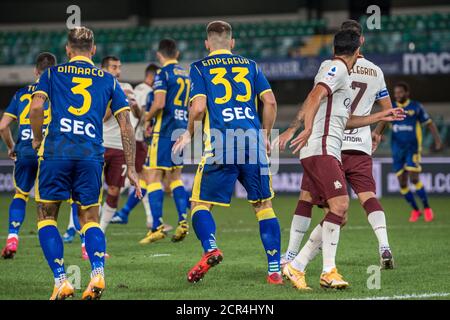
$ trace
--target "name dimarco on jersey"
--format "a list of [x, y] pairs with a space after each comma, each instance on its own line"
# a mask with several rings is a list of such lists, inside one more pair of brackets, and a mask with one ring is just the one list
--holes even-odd
[[98, 77], [104, 77], [104, 71], [100, 69], [97, 68], [85, 67], [70, 65], [63, 65], [57, 67], [57, 71], [61, 73], [67, 73], [81, 75], [86, 75]]

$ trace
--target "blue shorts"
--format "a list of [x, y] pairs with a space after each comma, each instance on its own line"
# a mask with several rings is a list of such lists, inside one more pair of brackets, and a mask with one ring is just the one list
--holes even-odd
[[395, 173], [396, 171], [397, 176], [401, 175], [404, 171], [417, 172], [421, 172], [422, 170], [420, 163], [421, 158], [421, 154], [417, 145], [410, 145], [399, 147], [396, 145], [392, 145], [393, 169]]
[[103, 162], [84, 160], [64, 160], [42, 159], [39, 163], [38, 177], [36, 181], [36, 202], [56, 202], [68, 200], [72, 198], [74, 202], [78, 203], [84, 209], [94, 206], [100, 205], [102, 197], [103, 177]]
[[13, 177], [16, 190], [25, 195], [28, 195], [35, 183], [38, 169], [38, 162], [37, 158], [18, 158], [15, 162], [14, 168], [14, 172]]
[[183, 161], [182, 157], [178, 155], [174, 155], [172, 152], [172, 148], [175, 142], [171, 138], [154, 135], [150, 144], [148, 154], [148, 158], [144, 166], [145, 168], [150, 169], [171, 170], [183, 167]]
[[272, 183], [268, 164], [264, 163], [248, 164], [217, 164], [209, 162], [207, 157], [204, 157], [198, 167], [195, 177], [190, 201], [201, 202], [222, 206], [229, 206], [231, 201], [236, 181], [240, 182], [247, 192], [247, 198], [250, 203], [260, 202], [269, 200], [273, 198], [274, 194], [271, 183]]

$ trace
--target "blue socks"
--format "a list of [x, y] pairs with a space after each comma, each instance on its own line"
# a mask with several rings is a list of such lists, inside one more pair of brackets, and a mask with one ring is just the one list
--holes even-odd
[[85, 238], [85, 244], [86, 250], [88, 254], [93, 274], [99, 273], [103, 275], [103, 271], [105, 262], [106, 247], [106, 243], [105, 236], [98, 223], [94, 222], [89, 222], [84, 225], [81, 231]]
[[420, 180], [417, 184], [415, 184], [416, 193], [422, 201], [424, 208], [429, 208], [428, 198], [423, 184]]
[[280, 272], [280, 253], [281, 239], [280, 228], [278, 220], [272, 208], [267, 208], [258, 212], [256, 215], [259, 222], [260, 230], [260, 236], [267, 256], [268, 264], [268, 274], [276, 273]]
[[[135, 194], [135, 189], [136, 188], [132, 187], [128, 197], [128, 199], [125, 205], [120, 211], [126, 215], [128, 216], [131, 211], [135, 208], [140, 201], [140, 200]], [[147, 193], [147, 186], [144, 180], [139, 180], [142, 192], [142, 196], [145, 197]]]
[[29, 198], [21, 194], [16, 194], [10, 205], [9, 210], [9, 235], [14, 234], [18, 235], [20, 228], [22, 225], [25, 217], [26, 209], [26, 204], [28, 199]]
[[217, 249], [216, 238], [215, 240], [216, 225], [211, 213], [206, 206], [199, 205], [194, 208], [191, 213], [192, 219], [192, 225], [197, 237], [201, 243], [205, 253], [213, 250]]
[[162, 185], [159, 181], [155, 183], [148, 184], [147, 190], [149, 202], [153, 219], [153, 224], [152, 231], [154, 231], [163, 224], [162, 216], [163, 212], [162, 213], [163, 207], [164, 193]]
[[415, 200], [414, 197], [413, 193], [410, 191], [408, 187], [404, 188], [402, 188], [401, 187], [400, 192], [404, 197], [405, 199], [410, 205], [414, 210], [419, 210], [419, 209]]
[[62, 239], [57, 228], [57, 224], [55, 220], [49, 220], [43, 220], [38, 223], [38, 232], [40, 244], [48, 264], [54, 275], [56, 285], [59, 284], [66, 279], [65, 269], [64, 264], [64, 248]]
[[187, 216], [186, 211], [187, 213], [187, 193], [181, 180], [175, 180], [170, 184], [170, 188], [172, 192], [173, 198], [177, 209], [179, 220], [179, 222], [186, 220]]

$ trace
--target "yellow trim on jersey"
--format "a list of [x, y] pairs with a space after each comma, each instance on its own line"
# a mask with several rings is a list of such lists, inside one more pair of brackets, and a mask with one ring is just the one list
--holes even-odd
[[40, 167], [42, 158], [40, 157], [39, 156], [38, 163], [38, 168], [36, 176], [35, 185], [35, 199], [37, 203], [40, 199], [39, 186], [39, 181]]
[[431, 119], [429, 119], [427, 120], [420, 125], [424, 126], [422, 125], [427, 125], [433, 122], [433, 120]]
[[167, 65], [174, 64], [178, 64], [178, 60], [174, 59], [173, 59], [166, 61], [163, 65], [163, 67], [166, 67]]
[[156, 117], [156, 122], [154, 128], [154, 132], [158, 132], [152, 136], [152, 140], [150, 145], [149, 158], [149, 168], [153, 169], [158, 167], [157, 164], [158, 147], [159, 143], [159, 132], [161, 128], [162, 122], [162, 118], [163, 114], [162, 110], [159, 112]]
[[407, 187], [405, 188], [400, 188], [400, 193], [403, 195], [407, 194], [409, 192], [409, 188]]
[[20, 193], [16, 193], [13, 198], [16, 199], [21, 199], [25, 201], [26, 202], [28, 202], [29, 198], [27, 195]]
[[421, 166], [419, 164], [417, 167], [405, 166], [405, 170], [411, 172], [421, 172], [422, 170]]
[[421, 153], [422, 149], [422, 144], [423, 138], [422, 129], [421, 125], [419, 121], [417, 121], [416, 124], [416, 136], [418, 147], [418, 152]]
[[17, 119], [17, 116], [8, 112], [4, 112], [3, 115], [6, 115], [14, 119]]
[[139, 185], [141, 188], [142, 189], [147, 189], [147, 184], [145, 180], [141, 179], [139, 181]]
[[203, 210], [209, 211], [209, 208], [207, 206], [203, 205], [199, 205], [195, 206], [191, 212], [191, 217], [197, 212]]
[[265, 93], [272, 92], [272, 89], [267, 89], [263, 91], [259, 94], [259, 97], [262, 97]]
[[424, 186], [422, 182], [423, 181], [419, 181], [418, 183], [414, 185], [416, 190], [422, 189]]
[[38, 91], [35, 91], [32, 93], [32, 97], [33, 96], [39, 93], [45, 95], [48, 100], [48, 95], [45, 91], [41, 90], [36, 90]]
[[95, 222], [89, 222], [85, 224], [80, 231], [80, 233], [84, 235], [88, 229], [93, 228], [100, 228], [100, 227], [99, 223]]
[[190, 100], [191, 103], [195, 98], [202, 96], [206, 98], [207, 96], [204, 94], [197, 94], [193, 96]]
[[99, 202], [93, 204], [87, 205], [82, 205], [81, 202], [77, 201], [74, 202], [78, 205], [79, 205], [81, 210], [86, 210], [93, 207], [100, 206], [102, 201], [101, 202], [102, 194], [102, 190], [99, 197]]
[[248, 200], [248, 202], [253, 204], [256, 203], [261, 202], [265, 202], [273, 199], [274, 197], [274, 195], [272, 191], [271, 190], [272, 195], [269, 197], [264, 199], [254, 200]]
[[230, 207], [230, 204], [228, 203], [215, 202], [211, 201], [203, 200], [196, 198], [192, 197], [191, 196], [190, 201], [195, 202], [214, 205], [225, 207]]
[[403, 108], [409, 105], [410, 103], [410, 99], [408, 99], [403, 103], [397, 102], [396, 105], [397, 103], [397, 107], [399, 107]]
[[256, 218], [257, 216], [258, 221], [266, 220], [276, 218], [275, 212], [274, 212], [273, 208], [266, 208], [256, 213]]
[[53, 226], [57, 227], [57, 222], [55, 220], [51, 219], [47, 219], [45, 220], [39, 221], [37, 225], [38, 230], [39, 230], [47, 226]]
[[183, 181], [179, 179], [179, 180], [172, 181], [170, 184], [170, 189], [173, 191], [175, 188], [180, 187], [184, 187]]
[[131, 110], [129, 106], [124, 106], [126, 107], [123, 107], [119, 109], [115, 112], [114, 113], [114, 117], [116, 117], [118, 113], [119, 115], [119, 113], [127, 110], [129, 111]]
[[148, 166], [147, 169], [157, 170], [172, 171], [176, 169], [182, 168], [185, 166], [175, 166], [171, 167], [161, 166]]
[[210, 125], [210, 121], [208, 108], [206, 108], [205, 112], [204, 131], [205, 138], [204, 147], [205, 152], [211, 152], [212, 150], [211, 140]]
[[28, 196], [30, 192], [26, 192], [22, 190], [22, 189], [17, 186], [15, 178], [15, 170], [16, 170], [15, 166], [14, 166], [12, 178], [13, 178], [13, 183], [16, 190], [20, 192], [20, 193], [25, 195]]
[[159, 182], [155, 182], [157, 183], [150, 183], [147, 187], [147, 191], [148, 193], [153, 192], [159, 190], [163, 190], [163, 187], [161, 183]]
[[76, 56], [72, 58], [69, 62], [82, 61], [90, 63], [92, 65], [94, 65], [93, 61], [89, 58], [84, 56]]
[[222, 54], [230, 54], [231, 56], [232, 52], [229, 50], [224, 49], [221, 49], [213, 51], [207, 56], [212, 56]]
[[398, 176], [402, 175], [405, 170], [404, 169], [400, 169], [400, 170], [396, 172], [396, 176]]

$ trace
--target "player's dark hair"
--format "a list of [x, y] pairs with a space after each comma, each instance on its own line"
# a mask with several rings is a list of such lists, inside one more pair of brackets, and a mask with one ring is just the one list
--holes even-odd
[[116, 56], [112, 55], [108, 55], [108, 56], [103, 57], [101, 63], [101, 67], [103, 68], [107, 68], [109, 65], [110, 61], [120, 61], [120, 59]]
[[230, 24], [224, 21], [211, 21], [207, 26], [206, 30], [208, 37], [215, 34], [220, 35], [225, 35], [231, 38], [232, 34], [232, 28]]
[[159, 69], [160, 69], [159, 66], [153, 63], [152, 63], [148, 65], [145, 70], [145, 76], [148, 76], [150, 74], [156, 74]]
[[362, 27], [360, 23], [355, 20], [350, 19], [345, 21], [341, 24], [341, 26], [340, 30], [352, 30], [356, 32], [361, 36], [362, 34]]
[[171, 39], [164, 39], [159, 42], [158, 50], [157, 51], [166, 58], [175, 58], [177, 55], [178, 51], [177, 46], [175, 40]]
[[356, 50], [360, 47], [360, 35], [356, 32], [352, 30], [340, 30], [335, 34], [334, 39], [334, 51], [335, 55], [345, 55], [350, 56], [354, 54]]
[[88, 52], [93, 49], [94, 41], [94, 35], [93, 31], [88, 28], [84, 27], [76, 27], [69, 30], [67, 40], [68, 44], [72, 49], [77, 50], [83, 52]]
[[42, 52], [37, 56], [35, 66], [36, 70], [41, 73], [42, 72], [46, 69], [57, 64], [56, 56], [51, 53], [47, 52]]
[[410, 92], [410, 88], [408, 84], [406, 82], [402, 81], [397, 83], [396, 83], [394, 87], [398, 87], [403, 88], [405, 92], [409, 93]]

